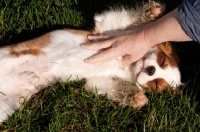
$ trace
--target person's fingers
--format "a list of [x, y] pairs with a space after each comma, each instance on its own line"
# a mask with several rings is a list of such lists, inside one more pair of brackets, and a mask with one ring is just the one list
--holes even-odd
[[129, 65], [133, 62], [132, 57], [130, 55], [126, 55], [122, 57], [120, 68], [122, 68], [122, 69]]
[[94, 50], [98, 50], [101, 49], [108, 48], [113, 45], [114, 42], [115, 44], [115, 40], [113, 39], [109, 39], [107, 40], [103, 40], [96, 42], [90, 42], [82, 44], [79, 45], [83, 48]]
[[88, 40], [94, 40], [105, 39], [109, 37], [110, 36], [104, 35], [88, 35]]
[[85, 59], [84, 61], [87, 63], [94, 63], [99, 62], [104, 60], [108, 60], [108, 59], [120, 56], [122, 56], [122, 53], [117, 50], [119, 48], [115, 47], [110, 47], [112, 48], [109, 48], [104, 51], [100, 53], [96, 54], [95, 55]]
[[112, 43], [113, 42], [111, 42], [107, 40], [105, 41], [94, 42], [82, 44], [80, 46], [83, 48], [94, 50], [97, 50], [110, 47]]

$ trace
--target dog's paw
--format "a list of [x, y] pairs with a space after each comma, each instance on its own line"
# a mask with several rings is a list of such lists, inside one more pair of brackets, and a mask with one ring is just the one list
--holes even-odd
[[130, 103], [130, 106], [136, 108], [141, 107], [148, 103], [148, 99], [144, 93], [143, 91], [139, 90], [132, 90], [130, 94], [128, 95], [128, 99]]
[[18, 74], [21, 81], [22, 80], [29, 82], [27, 83], [33, 84], [38, 82], [39, 80], [39, 78], [34, 72], [30, 71], [24, 71], [22, 72], [21, 72]]
[[30, 71], [22, 71], [24, 72], [20, 72], [18, 75], [19, 79], [23, 86], [21, 86], [27, 89], [31, 89], [29, 90], [34, 89], [35, 89], [35, 86], [39, 83], [40, 79], [34, 72]]
[[159, 2], [152, 1], [144, 5], [144, 7], [143, 7], [146, 17], [151, 20], [154, 20], [159, 17], [163, 14], [165, 9], [165, 5], [163, 4], [157, 3]]

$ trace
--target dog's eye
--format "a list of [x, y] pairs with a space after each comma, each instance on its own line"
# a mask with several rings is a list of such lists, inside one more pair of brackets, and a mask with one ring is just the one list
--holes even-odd
[[162, 58], [159, 63], [159, 67], [160, 65], [161, 67], [164, 66], [165, 62], [165, 58]]
[[161, 67], [163, 67], [165, 64], [166, 57], [164, 53], [159, 53], [157, 59], [158, 65]]

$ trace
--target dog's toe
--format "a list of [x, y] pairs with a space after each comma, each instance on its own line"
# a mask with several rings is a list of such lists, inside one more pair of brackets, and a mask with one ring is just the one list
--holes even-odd
[[143, 6], [145, 7], [143, 7], [146, 17], [151, 20], [154, 20], [162, 15], [165, 9], [165, 5], [159, 3], [154, 1], [151, 2]]
[[130, 106], [134, 107], [135, 108], [141, 107], [148, 103], [148, 99], [144, 93], [142, 91], [138, 90], [137, 91], [133, 91], [130, 93], [128, 98], [130, 102]]

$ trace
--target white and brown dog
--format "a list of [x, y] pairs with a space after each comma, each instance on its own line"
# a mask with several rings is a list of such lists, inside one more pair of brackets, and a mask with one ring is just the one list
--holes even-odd
[[[88, 57], [96, 53], [96, 51], [84, 49], [80, 48], [80, 44], [88, 41], [87, 39], [87, 35], [93, 33], [86, 31], [65, 29], [63, 30], [57, 30], [46, 34], [40, 37], [13, 45], [0, 48], [0, 66], [1, 64], [0, 73], [0, 122], [4, 121], [9, 114], [13, 113], [15, 109], [19, 108], [21, 102], [30, 98], [33, 94], [37, 93], [40, 89], [61, 81], [81, 79], [86, 79], [86, 90], [97, 92], [93, 89], [97, 89], [98, 94], [106, 94], [109, 99], [113, 100], [125, 105], [129, 105], [133, 107], [140, 107], [146, 104], [148, 100], [143, 91], [137, 87], [125, 82], [135, 81], [139, 87], [152, 89], [153, 90], [167, 90], [169, 86], [176, 87], [181, 85], [180, 77], [180, 73], [177, 62], [177, 56], [168, 42], [160, 44], [151, 48], [145, 56], [141, 59], [122, 70], [118, 68], [120, 64], [120, 60], [117, 58], [94, 64], [90, 64], [84, 63], [83, 59]], [[95, 16], [96, 25], [95, 30], [96, 32], [101, 33], [111, 30], [123, 29], [131, 25], [135, 25], [138, 27], [149, 22], [149, 21], [154, 19], [163, 12], [164, 8], [161, 4], [155, 2], [151, 2], [143, 7], [139, 7], [135, 9], [129, 9], [111, 10]]]

